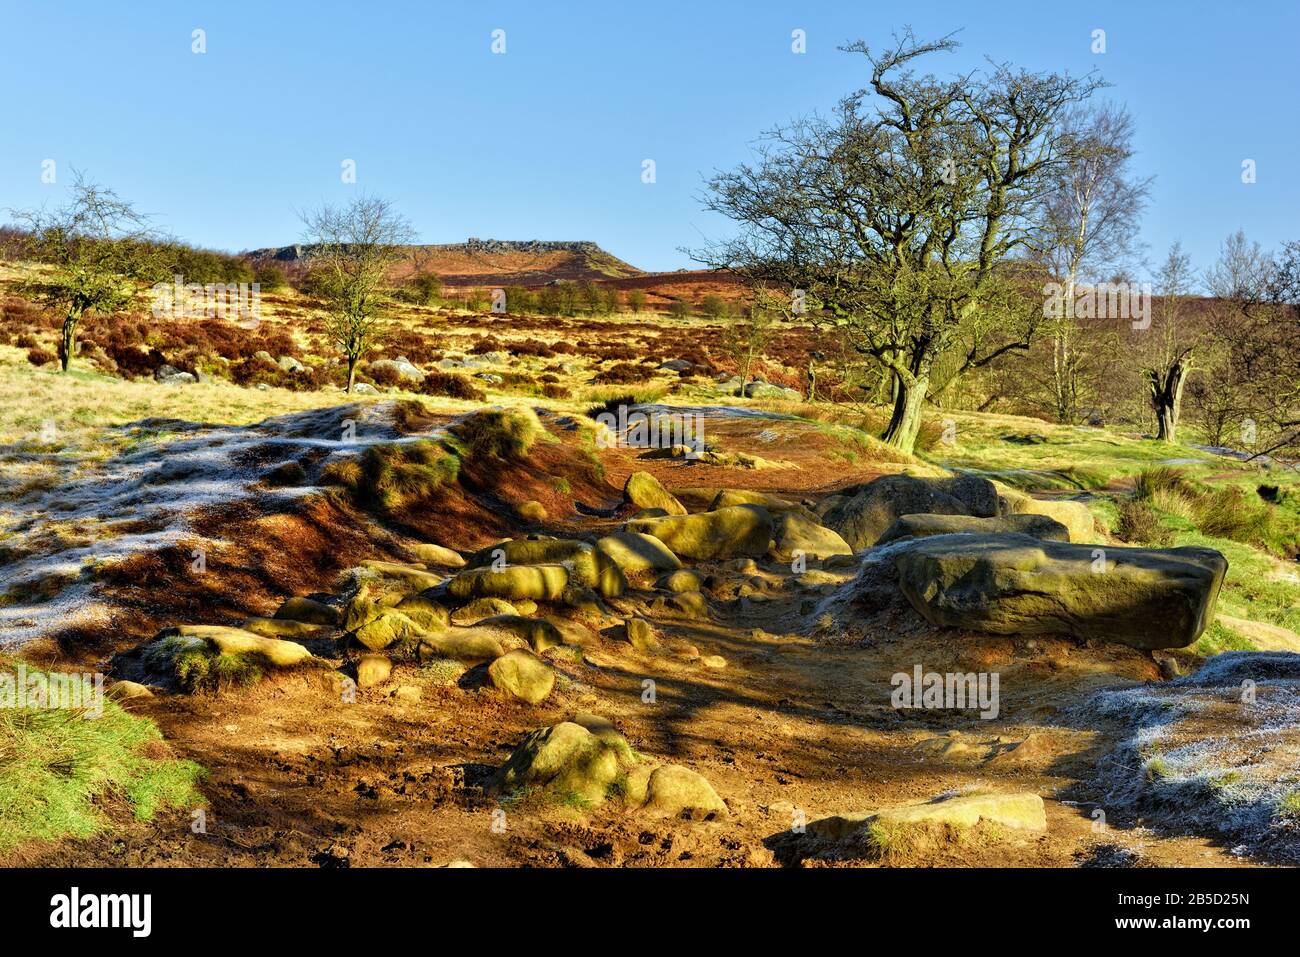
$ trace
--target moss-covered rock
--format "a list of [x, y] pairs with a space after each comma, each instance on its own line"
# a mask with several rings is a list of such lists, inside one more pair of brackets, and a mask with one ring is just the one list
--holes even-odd
[[799, 512], [788, 511], [779, 515], [776, 520], [772, 553], [779, 561], [790, 562], [801, 556], [812, 559], [822, 559], [835, 555], [852, 554], [853, 550], [838, 533]]
[[625, 574], [643, 571], [666, 571], [681, 568], [682, 562], [662, 541], [648, 534], [620, 532], [598, 539], [597, 548], [614, 562]]
[[1037, 499], [999, 483], [997, 487], [998, 497], [998, 514], [1007, 516], [1026, 514], [1046, 516], [1062, 524], [1068, 529], [1070, 541], [1077, 543], [1094, 543], [1102, 540], [1095, 518], [1086, 503], [1061, 499]]
[[409, 550], [414, 554], [419, 561], [426, 564], [451, 568], [463, 567], [466, 563], [465, 559], [456, 551], [434, 543], [418, 543], [411, 546]]
[[582, 725], [572, 722], [563, 722], [533, 732], [527, 736], [489, 783], [488, 793], [508, 795], [521, 791], [536, 791], [561, 800], [576, 800], [593, 806], [603, 803], [611, 792], [625, 764], [631, 764], [630, 751], [625, 742], [618, 743], [607, 736], [594, 734]]
[[469, 560], [469, 567], [490, 567], [504, 562], [507, 567], [514, 565], [563, 565], [570, 570], [570, 579], [595, 591], [604, 597], [619, 597], [627, 588], [626, 578], [616, 562], [595, 546], [578, 540], [551, 538], [528, 538], [504, 542], [476, 552]]
[[661, 509], [669, 516], [686, 514], [686, 509], [652, 474], [643, 471], [633, 473], [626, 481], [623, 492], [625, 502], [639, 509]]
[[978, 477], [926, 478], [897, 474], [880, 477], [870, 482], [843, 490], [822, 517], [823, 524], [835, 531], [857, 552], [875, 545], [896, 519], [904, 515], [925, 513], [990, 517], [997, 514], [997, 493], [991, 482]]
[[1223, 555], [1213, 549], [1188, 547], [1165, 550], [1109, 546], [1105, 548], [1037, 539], [1022, 535], [946, 535], [905, 542], [891, 558], [899, 574], [900, 589], [916, 609], [933, 624], [1003, 634], [1067, 634], [1078, 638], [1114, 641], [1141, 649], [1183, 648], [1195, 642], [1209, 622], [1228, 565]]
[[492, 661], [506, 652], [499, 635], [487, 629], [453, 627], [443, 632], [425, 635], [420, 639], [416, 649], [419, 660], [449, 659], [472, 664], [479, 664]]
[[525, 599], [554, 602], [562, 600], [569, 584], [569, 571], [564, 565], [509, 565], [499, 571], [491, 567], [466, 569], [453, 578], [448, 586], [449, 593], [456, 598], [497, 597], [508, 600]]
[[422, 592], [403, 598], [395, 607], [396, 611], [403, 614], [422, 630], [428, 632], [435, 632], [447, 628], [450, 622], [450, 616], [446, 608], [438, 601]]
[[707, 512], [657, 519], [638, 520], [627, 524], [625, 531], [650, 535], [662, 542], [676, 555], [697, 560], [717, 560], [743, 556], [761, 556], [767, 551], [774, 530], [771, 514], [759, 506], [740, 505]]
[[339, 609], [306, 596], [295, 596], [286, 600], [275, 613], [274, 618], [284, 619], [331, 627], [339, 625], [340, 613]]
[[905, 538], [918, 538], [950, 534], [1023, 534], [1042, 539], [1070, 541], [1069, 530], [1065, 525], [1045, 515], [1025, 513], [986, 518], [973, 516], [926, 514], [905, 515], [896, 520], [877, 541], [877, 546]]
[[555, 677], [553, 670], [530, 651], [523, 649], [515, 649], [494, 660], [488, 667], [489, 679], [494, 687], [529, 704], [535, 704], [546, 698], [553, 688]]
[[401, 612], [394, 609], [383, 609], [379, 614], [350, 633], [352, 638], [365, 647], [373, 651], [381, 651], [395, 644], [418, 640], [425, 632], [413, 620]]

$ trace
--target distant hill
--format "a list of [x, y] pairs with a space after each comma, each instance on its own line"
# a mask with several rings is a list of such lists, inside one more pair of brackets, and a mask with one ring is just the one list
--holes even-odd
[[[446, 285], [457, 286], [519, 285], [535, 286], [558, 280], [570, 281], [627, 279], [644, 275], [642, 271], [614, 256], [591, 241], [491, 240], [472, 238], [463, 243], [411, 246], [407, 260], [397, 270], [396, 278], [406, 278], [418, 273], [436, 273]], [[311, 246], [298, 245], [252, 250], [245, 256], [254, 261], [272, 261], [284, 265], [304, 265], [310, 257]]]

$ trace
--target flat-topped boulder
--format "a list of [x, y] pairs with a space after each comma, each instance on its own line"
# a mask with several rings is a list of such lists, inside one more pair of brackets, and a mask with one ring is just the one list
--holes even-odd
[[917, 611], [933, 624], [1000, 634], [1065, 634], [1080, 638], [1112, 641], [1141, 649], [1183, 648], [1195, 642], [1210, 620], [1227, 567], [1225, 556], [1213, 549], [1194, 547], [1159, 549], [1095, 546], [1037, 539], [1026, 535], [983, 535], [955, 534], [930, 537], [900, 544], [892, 557], [902, 592]]
[[1048, 516], [1066, 526], [1071, 542], [1097, 542], [1101, 540], [1092, 511], [1084, 502], [1065, 499], [1038, 499], [997, 483], [998, 501], [998, 514], [1007, 516], [1025, 514]]
[[649, 535], [659, 540], [676, 555], [696, 560], [718, 560], [744, 556], [759, 557], [767, 551], [774, 529], [770, 513], [762, 507], [751, 505], [740, 505], [689, 515], [631, 521], [625, 527], [625, 531]]
[[823, 524], [836, 531], [856, 552], [874, 545], [900, 516], [922, 513], [992, 517], [998, 514], [997, 489], [987, 480], [973, 476], [959, 476], [943, 478], [927, 478], [898, 474], [882, 476], [870, 482], [842, 490], [822, 516]]
[[881, 545], [907, 538], [919, 538], [950, 534], [1024, 534], [1035, 538], [1060, 541], [1071, 541], [1069, 530], [1065, 525], [1045, 515], [1022, 513], [988, 518], [961, 515], [923, 514], [904, 515], [897, 519], [875, 543]]

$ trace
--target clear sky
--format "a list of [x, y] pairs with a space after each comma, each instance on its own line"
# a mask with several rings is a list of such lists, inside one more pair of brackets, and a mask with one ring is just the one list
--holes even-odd
[[[470, 236], [503, 239], [589, 239], [645, 270], [691, 266], [681, 249], [727, 233], [727, 222], [700, 210], [701, 177], [744, 158], [758, 133], [778, 122], [823, 108], [865, 83], [864, 59], [835, 48], [858, 37], [879, 45], [906, 23], [925, 39], [961, 29], [959, 52], [931, 57], [935, 71], [964, 71], [990, 57], [1034, 69], [1100, 70], [1136, 117], [1139, 169], [1157, 180], [1142, 234], [1154, 261], [1179, 237], [1200, 268], [1209, 265], [1225, 235], [1239, 227], [1268, 247], [1300, 236], [1300, 4], [1295, 0], [1242, 3], [1158, 2], [810, 2], [565, 2], [477, 3], [317, 2], [0, 2], [0, 210], [58, 200], [74, 165], [112, 187], [187, 242], [231, 251], [294, 242], [302, 230], [294, 210], [368, 191], [395, 199], [425, 242], [459, 242]], [[56, 160], [57, 183], [42, 184], [42, 161]], [[1242, 183], [1242, 160], [1256, 160], [1257, 182]], [[805, 30], [807, 53], [792, 53], [791, 32]], [[344, 160], [356, 161], [356, 185], [341, 182]], [[206, 32], [206, 53], [191, 52], [196, 28]], [[1096, 29], [1106, 31], [1106, 53], [1091, 52]], [[493, 30], [505, 31], [505, 53], [492, 53]], [[656, 183], [641, 182], [645, 159], [655, 162]]]

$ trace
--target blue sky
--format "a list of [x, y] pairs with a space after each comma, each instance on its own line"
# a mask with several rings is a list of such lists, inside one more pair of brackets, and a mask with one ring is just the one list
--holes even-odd
[[[1034, 69], [1100, 70], [1136, 117], [1139, 169], [1157, 179], [1142, 233], [1153, 262], [1179, 237], [1199, 268], [1211, 263], [1224, 236], [1239, 227], [1268, 247], [1300, 236], [1300, 81], [1295, 70], [1300, 4], [1292, 2], [1220, 3], [848, 2], [460, 3], [31, 3], [0, 0], [0, 209], [58, 201], [73, 165], [110, 185], [187, 242], [232, 250], [293, 242], [301, 232], [295, 209], [346, 199], [359, 189], [395, 199], [426, 242], [459, 242], [470, 236], [505, 239], [590, 239], [645, 270], [691, 266], [679, 248], [727, 233], [727, 222], [700, 210], [701, 176], [744, 159], [762, 129], [821, 108], [865, 83], [864, 59], [835, 50], [854, 38], [880, 44], [905, 23], [926, 39], [960, 29], [961, 50], [932, 58], [935, 71], [968, 70], [988, 56]], [[58, 183], [41, 184], [42, 160], [57, 160]], [[1241, 183], [1242, 159], [1257, 161], [1257, 183]], [[341, 162], [356, 161], [357, 185], [341, 183]], [[192, 54], [192, 30], [206, 30], [207, 53]], [[791, 53], [793, 29], [806, 30], [807, 53]], [[1094, 29], [1106, 30], [1106, 53], [1091, 53]], [[655, 160], [657, 182], [642, 183], [642, 160]], [[495, 29], [505, 30], [506, 54], [490, 51]]]

